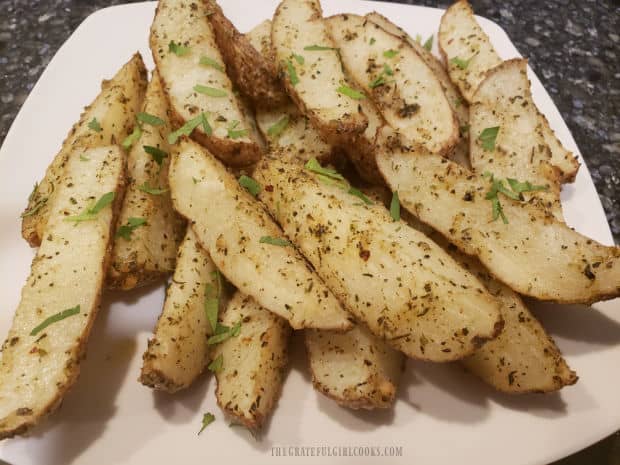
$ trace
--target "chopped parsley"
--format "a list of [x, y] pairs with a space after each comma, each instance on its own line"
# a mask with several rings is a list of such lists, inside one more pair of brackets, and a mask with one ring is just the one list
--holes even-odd
[[316, 45], [312, 45], [304, 47], [304, 50], [307, 51], [322, 51], [337, 50], [337, 48], [324, 46], [318, 45], [314, 44]]
[[275, 137], [280, 135], [284, 130], [288, 126], [290, 119], [289, 115], [283, 115], [275, 124], [268, 128], [267, 133], [269, 136], [273, 136]]
[[351, 186], [347, 192], [350, 194], [359, 198], [367, 205], [371, 205], [373, 202], [364, 194], [359, 189], [352, 187]]
[[76, 315], [80, 313], [80, 305], [62, 311], [51, 316], [47, 318], [33, 329], [30, 333], [31, 337], [36, 335], [50, 325], [57, 322], [69, 317]]
[[430, 52], [432, 50], [433, 40], [434, 38], [432, 34], [424, 43], [423, 46], [423, 48]]
[[257, 181], [250, 177], [245, 175], [241, 175], [239, 179], [239, 184], [247, 190], [252, 196], [256, 197], [261, 190], [261, 186]]
[[236, 129], [240, 122], [236, 120], [235, 119], [227, 129], [227, 134], [230, 139], [235, 139], [247, 136], [248, 134], [248, 130], [246, 129]]
[[392, 217], [393, 221], [399, 221], [401, 217], [400, 216], [400, 203], [399, 198], [398, 191], [394, 191], [393, 194], [390, 204], [390, 216]]
[[139, 186], [138, 187], [139, 190], [152, 195], [161, 195], [169, 191], [165, 188], [150, 187], [147, 182], [146, 182]]
[[79, 156], [80, 161], [87, 162], [85, 161], [90, 161], [90, 158], [89, 158], [82, 154], [80, 154], [80, 158]]
[[237, 337], [240, 333], [241, 325], [241, 321], [239, 321], [231, 328], [221, 324], [217, 323], [215, 330], [215, 334], [207, 339], [207, 345], [213, 345], [218, 344], [232, 337]]
[[369, 87], [373, 89], [377, 87], [385, 84], [386, 82], [384, 77], [383, 74], [380, 74], [379, 76], [372, 81], [370, 82]]
[[376, 39], [373, 37], [371, 37], [369, 41], [370, 46], [371, 45], [374, 45], [376, 43]]
[[165, 124], [164, 120], [154, 115], [147, 113], [143, 112], [139, 112], [136, 116], [136, 119], [140, 122], [154, 126], [160, 126]]
[[212, 413], [208, 412], [203, 415], [202, 424], [202, 426], [198, 433], [197, 432], [198, 435], [202, 433], [206, 427], [215, 421], [215, 417]]
[[215, 60], [212, 59], [206, 56], [201, 56], [199, 62], [199, 64], [204, 66], [211, 67], [221, 72], [225, 71], [223, 66]]
[[155, 162], [160, 166], [162, 165], [163, 161], [163, 159], [167, 157], [168, 153], [162, 150], [157, 147], [145, 145], [143, 145], [143, 150], [152, 157]]
[[507, 181], [513, 191], [520, 195], [523, 192], [542, 191], [547, 190], [549, 186], [536, 185], [532, 185], [529, 181], [519, 182], [518, 180], [511, 178], [507, 178]]
[[394, 57], [399, 53], [397, 50], [390, 49], [385, 51], [384, 50], [383, 55], [384, 57], [390, 59]]
[[170, 41], [170, 42], [168, 46], [168, 51], [173, 53], [178, 56], [183, 56], [189, 53], [190, 52], [190, 48], [179, 43], [175, 43], [174, 41]]
[[34, 215], [35, 214], [46, 204], [49, 198], [48, 197], [44, 197], [37, 201], [33, 207], [23, 212], [19, 217], [23, 218]]
[[207, 367], [207, 369], [214, 373], [217, 373], [221, 371], [223, 367], [223, 355], [219, 354], [215, 359], [211, 361]]
[[470, 62], [473, 57], [470, 58], [466, 60], [462, 59], [458, 57], [455, 57], [450, 60], [450, 64], [451, 63], [455, 65], [459, 68], [463, 70], [465, 70], [468, 66]]
[[284, 247], [291, 246], [291, 242], [285, 239], [273, 237], [271, 236], [262, 236], [258, 242], [276, 246]]
[[486, 194], [485, 199], [492, 201], [492, 217], [494, 221], [501, 217], [504, 224], [510, 223], [504, 213], [498, 194], [500, 193], [509, 198], [516, 201], [524, 201], [522, 193], [527, 192], [547, 190], [548, 186], [533, 185], [528, 181], [521, 182], [510, 177], [506, 180], [510, 187], [510, 191], [505, 185], [503, 180], [495, 178], [492, 173], [487, 171], [482, 175], [491, 181], [491, 188]]
[[299, 65], [303, 65], [305, 62], [305, 60], [303, 56], [296, 54], [294, 54], [292, 55], [295, 60]]
[[205, 299], [204, 308], [207, 320], [214, 333], [218, 325], [218, 315], [222, 286], [221, 276], [218, 270], [211, 273], [212, 283], [207, 283], [205, 286]]
[[298, 84], [300, 81], [293, 63], [289, 60], [286, 61], [287, 70], [291, 84], [294, 86]]
[[88, 128], [97, 132], [101, 132], [102, 130], [102, 128], [100, 124], [96, 118], [93, 118], [88, 124]]
[[495, 126], [497, 127], [492, 127], [486, 128], [481, 132], [478, 138], [481, 141], [483, 149], [486, 151], [493, 151], [495, 148], [495, 144], [497, 136], [499, 132], [500, 126]]
[[345, 85], [342, 85], [336, 89], [337, 92], [343, 95], [347, 96], [356, 100], [360, 100], [365, 99], [365, 95], [363, 93], [349, 87]]
[[384, 72], [386, 75], [392, 76], [394, 73], [392, 69], [388, 64], [383, 64]]
[[142, 131], [139, 125], [136, 125], [133, 130], [132, 133], [125, 138], [122, 143], [122, 147], [127, 150], [129, 150], [138, 140], [142, 134]]
[[72, 221], [76, 222], [89, 221], [94, 220], [97, 214], [102, 210], [113, 202], [115, 197], [115, 192], [108, 192], [100, 197], [96, 202], [86, 209], [86, 211], [78, 215], [65, 217], [65, 221]]
[[219, 89], [198, 84], [193, 87], [196, 92], [212, 97], [220, 98], [228, 95], [226, 91]]
[[130, 217], [127, 222], [128, 223], [119, 227], [116, 233], [116, 238], [121, 237], [126, 240], [129, 241], [134, 230], [139, 227], [146, 224], [147, 222], [146, 218], [134, 217]]
[[327, 168], [322, 167], [315, 157], [313, 157], [306, 163], [304, 167], [309, 171], [334, 180], [341, 181], [345, 181], [345, 178], [339, 173], [335, 170]]
[[326, 184], [334, 185], [351, 195], [360, 198], [364, 204], [369, 205], [373, 203], [371, 200], [358, 189], [350, 186], [346, 179], [339, 173], [335, 170], [322, 167], [316, 158], [311, 158], [304, 166], [307, 170], [316, 174], [319, 180]]
[[207, 118], [204, 112], [188, 121], [185, 124], [175, 131], [170, 133], [167, 139], [169, 144], [175, 144], [180, 136], [184, 135], [189, 136], [193, 131], [197, 127], [202, 124], [204, 131], [206, 135], [212, 135], [212, 129], [208, 122]]

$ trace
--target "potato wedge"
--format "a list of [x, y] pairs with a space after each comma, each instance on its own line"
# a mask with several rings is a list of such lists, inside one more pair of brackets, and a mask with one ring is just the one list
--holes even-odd
[[432, 154], [403, 140], [402, 136], [382, 130], [383, 147], [377, 154], [377, 163], [391, 189], [398, 192], [403, 206], [423, 222], [433, 227], [466, 254], [477, 256], [495, 277], [519, 293], [544, 300], [566, 303], [588, 303], [620, 296], [620, 248], [605, 246], [581, 235], [536, 206], [526, 202], [518, 202], [503, 196], [499, 197], [503, 213], [509, 224], [504, 224], [501, 219], [493, 220], [493, 202], [485, 198], [491, 187], [490, 181], [450, 161]]
[[239, 334], [231, 337], [216, 345], [213, 354], [214, 365], [221, 359], [221, 368], [214, 369], [217, 380], [216, 394], [218, 405], [233, 421], [241, 424], [254, 431], [258, 430], [274, 409], [282, 389], [284, 370], [288, 362], [287, 349], [290, 328], [286, 320], [264, 309], [251, 297], [236, 292], [220, 318], [221, 324], [231, 327], [241, 322]]
[[[545, 190], [525, 191], [521, 194], [525, 200], [538, 203], [544, 208], [552, 212], [557, 219], [563, 222], [562, 207], [560, 201], [561, 180], [559, 171], [551, 164], [549, 147], [546, 145], [537, 111], [531, 96], [530, 83], [527, 77], [527, 61], [522, 59], [507, 60], [489, 71], [474, 95], [474, 102], [470, 107], [470, 156], [473, 169], [479, 173], [490, 172], [496, 178], [505, 180], [510, 179], [528, 182]], [[485, 134], [497, 127], [497, 132], [491, 142], [485, 139]]]
[[[486, 77], [486, 73], [494, 67], [499, 65], [502, 61], [492, 45], [489, 38], [479, 25], [467, 0], [458, 0], [451, 7], [447, 9], [441, 20], [439, 34], [439, 48], [447, 64], [449, 76], [458, 87], [464, 97], [468, 102], [473, 103], [475, 93], [479, 85]], [[559, 171], [562, 182], [573, 182], [580, 165], [575, 156], [563, 147], [550, 127], [545, 117], [541, 113], [539, 119], [544, 139], [551, 151], [551, 162]]]
[[[173, 209], [168, 188], [169, 147], [165, 139], [170, 129], [168, 119], [168, 105], [156, 70], [148, 87], [142, 112], [160, 119], [150, 121], [156, 124], [141, 122], [141, 135], [131, 148], [128, 157], [128, 184], [118, 220], [112, 254], [111, 265], [108, 271], [108, 286], [114, 288], [129, 289], [146, 284], [159, 277], [173, 271], [175, 267], [176, 252], [183, 235], [184, 223]], [[156, 195], [144, 191], [145, 188], [165, 189], [167, 191]]]
[[[58, 407], [78, 376], [88, 337], [98, 309], [111, 248], [115, 216], [120, 206], [124, 184], [125, 153], [115, 146], [87, 149], [76, 148], [67, 155], [62, 183], [56, 186], [54, 198], [47, 211], [48, 219], [44, 238], [33, 261], [30, 275], [22, 290], [21, 300], [15, 313], [12, 326], [3, 345], [0, 367], [0, 439], [23, 434]], [[70, 216], [83, 214], [90, 210], [91, 214], [83, 217], [84, 221], [69, 221]], [[81, 162], [81, 155], [90, 159], [89, 163]], [[103, 197], [112, 203], [99, 202]], [[96, 201], [100, 207], [93, 207]]]
[[132, 131], [136, 114], [140, 109], [147, 83], [146, 70], [141, 55], [137, 53], [109, 80], [104, 80], [101, 85], [101, 91], [92, 103], [84, 109], [79, 121], [75, 124], [64, 141], [61, 148], [48, 167], [44, 176], [29, 197], [27, 208], [22, 214], [22, 236], [33, 247], [39, 246], [48, 220], [50, 206], [53, 202], [55, 189], [63, 182], [64, 169], [69, 155], [74, 148], [78, 146], [89, 148], [118, 144]]
[[304, 115], [308, 117], [324, 139], [333, 144], [345, 143], [352, 137], [364, 131], [368, 123], [366, 117], [359, 109], [359, 99], [345, 94], [352, 86], [346, 80], [338, 52], [323, 20], [321, 7], [318, 0], [283, 0], [278, 7], [273, 18], [271, 36], [277, 69], [282, 77], [287, 92]]
[[260, 53], [260, 49], [254, 48], [246, 36], [240, 33], [225, 15], [215, 0], [204, 0], [208, 11], [208, 19], [215, 34], [215, 38], [230, 77], [240, 91], [253, 102], [255, 107], [271, 108], [287, 103], [288, 97], [274, 72], [272, 64], [266, 61]]
[[199, 145], [189, 140], [183, 140], [173, 156], [170, 171], [170, 185], [175, 208], [189, 220], [202, 246], [207, 250], [215, 264], [231, 283], [244, 293], [253, 297], [262, 306], [288, 320], [294, 329], [311, 328], [344, 330], [351, 327], [350, 317], [342, 308], [339, 302], [307, 264], [303, 258], [290, 244], [259, 202], [247, 192], [217, 159]]
[[457, 119], [460, 130], [460, 137], [453, 149], [448, 152], [446, 156], [450, 159], [468, 168], [471, 166], [469, 162], [469, 132], [464, 130], [469, 124], [469, 110], [468, 105], [458, 89], [452, 82], [442, 62], [419, 42], [413, 39], [408, 33], [384, 16], [377, 12], [373, 12], [365, 16], [367, 19], [378, 25], [386, 31], [405, 40], [416, 52], [433, 72], [439, 81], [450, 106]]
[[373, 335], [368, 329], [361, 325], [357, 325], [347, 333], [337, 333], [332, 331], [306, 330], [304, 334], [313, 383], [315, 389], [343, 406], [354, 409], [390, 408], [395, 400], [398, 382], [404, 367], [404, 357], [401, 353], [393, 349], [384, 341]]
[[437, 77], [410, 45], [402, 39], [387, 32], [377, 25], [361, 16], [348, 14], [330, 17], [326, 21], [336, 44], [339, 49], [343, 64], [351, 78], [370, 95], [385, 119], [390, 126], [408, 133], [416, 141], [433, 152], [446, 153], [452, 148], [459, 138], [458, 124]]
[[207, 17], [208, 7], [202, 1], [186, 0], [161, 0], [158, 4], [150, 35], [150, 45], [155, 63], [170, 103], [173, 125], [178, 128], [204, 113], [209, 125], [199, 124], [191, 135], [229, 165], [244, 166], [255, 162], [261, 155], [260, 142], [255, 138], [248, 115], [239, 99], [233, 91], [232, 83], [228, 77], [222, 56], [217, 46], [213, 29]]
[[257, 166], [254, 175], [261, 184], [274, 186], [260, 192], [259, 196], [290, 238], [295, 243], [347, 309], [373, 333], [410, 357], [433, 361], [451, 361], [467, 356], [484, 341], [496, 336], [502, 325], [497, 303], [473, 276], [464, 270], [427, 237], [401, 222], [394, 222], [385, 208], [377, 204], [368, 205], [337, 185], [319, 183], [311, 172], [297, 165], [287, 164], [273, 158], [264, 158]]
[[[208, 363], [210, 354], [207, 338], [213, 333], [205, 313], [205, 307], [207, 286], [212, 286], [213, 294], [210, 298], [217, 298], [220, 285], [217, 275], [217, 269], [209, 256], [200, 245], [192, 229], [188, 227], [185, 237], [179, 247], [176, 267], [171, 283], [167, 290], [163, 309], [155, 328], [153, 338], [149, 340], [147, 349], [144, 354], [140, 378], [141, 383], [152, 388], [172, 393], [189, 386], [201, 374]], [[219, 291], [220, 311], [225, 300]]]

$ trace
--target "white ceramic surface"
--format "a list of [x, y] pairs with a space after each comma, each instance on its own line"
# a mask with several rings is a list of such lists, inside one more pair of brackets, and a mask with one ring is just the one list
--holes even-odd
[[[0, 458], [13, 465], [140, 464], [268, 463], [378, 463], [378, 457], [316, 457], [280, 457], [272, 455], [272, 447], [285, 446], [279, 454], [295, 452], [287, 446], [402, 447], [402, 457], [384, 457], [380, 462], [416, 464], [474, 463], [478, 465], [544, 464], [589, 445], [620, 427], [620, 369], [620, 300], [597, 304], [594, 309], [540, 305], [535, 309], [580, 377], [580, 382], [557, 395], [513, 397], [497, 394], [455, 365], [434, 365], [410, 361], [401, 384], [398, 400], [393, 410], [375, 413], [346, 411], [313, 390], [300, 343], [293, 343], [292, 367], [286, 378], [283, 395], [261, 440], [255, 440], [242, 428], [229, 428], [214, 399], [214, 379], [206, 375], [189, 390], [173, 396], [158, 394], [136, 382], [146, 342], [162, 306], [163, 285], [127, 293], [107, 293], [93, 332], [79, 381], [58, 412], [29, 436], [0, 443]], [[5, 337], [34, 253], [21, 238], [19, 216], [34, 182], [40, 178], [81, 110], [96, 95], [102, 78], [109, 77], [138, 49], [152, 67], [147, 41], [155, 3], [139, 3], [102, 9], [85, 20], [53, 58], [18, 114], [0, 151], [0, 337]], [[613, 241], [587, 167], [583, 164], [575, 184], [565, 188], [562, 197], [568, 224], [607, 245]], [[418, 33], [425, 38], [436, 32], [442, 12], [438, 9], [352, 0], [323, 0], [325, 15], [340, 12], [365, 13], [377, 9], [414, 35]], [[277, 0], [221, 1], [225, 11], [243, 32], [272, 15]], [[534, 97], [566, 147], [578, 151], [572, 136], [539, 80], [531, 73]], [[504, 59], [519, 55], [504, 31], [489, 20], [479, 20]], [[202, 414], [210, 410], [218, 419], [198, 437]]]

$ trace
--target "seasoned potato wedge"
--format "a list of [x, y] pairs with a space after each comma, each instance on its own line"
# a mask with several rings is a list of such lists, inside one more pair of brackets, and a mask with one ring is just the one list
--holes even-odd
[[256, 166], [255, 176], [262, 185], [272, 185], [273, 189], [263, 189], [259, 195], [269, 210], [347, 309], [373, 333], [410, 357], [434, 361], [446, 361], [458, 359], [470, 354], [485, 340], [495, 337], [502, 326], [497, 303], [473, 276], [464, 270], [427, 237], [403, 223], [393, 221], [384, 207], [377, 204], [367, 205], [358, 197], [337, 185], [318, 182], [311, 172], [297, 165], [287, 164], [272, 158], [265, 158]]
[[[168, 172], [170, 148], [165, 140], [170, 128], [167, 118], [169, 108], [156, 70], [148, 86], [142, 113], [158, 118], [141, 123], [141, 135], [129, 151], [127, 166], [128, 184], [118, 220], [110, 268], [108, 272], [108, 286], [115, 288], [130, 289], [147, 283], [158, 277], [173, 271], [175, 266], [176, 251], [184, 230], [183, 222], [174, 211], [168, 190]], [[162, 189], [167, 191], [156, 195], [143, 191], [147, 188]]]
[[161, 0], [158, 4], [150, 35], [150, 45], [154, 60], [169, 101], [175, 127], [186, 124], [204, 114], [209, 125], [197, 124], [191, 135], [229, 165], [242, 166], [255, 162], [261, 155], [260, 142], [255, 138], [249, 116], [240, 100], [235, 94], [220, 52], [216, 43], [214, 31], [207, 17], [208, 7], [202, 1], [188, 0]]
[[218, 404], [231, 419], [253, 430], [258, 430], [274, 409], [281, 392], [283, 380], [283, 373], [288, 361], [287, 356], [287, 346], [290, 330], [286, 320], [264, 309], [252, 298], [237, 291], [220, 317], [221, 323], [229, 328], [241, 323], [238, 335], [229, 338], [214, 347], [213, 358], [216, 365], [221, 361], [221, 368], [214, 369], [217, 380], [216, 396]]
[[22, 216], [22, 236], [33, 247], [39, 246], [48, 220], [50, 206], [53, 202], [55, 191], [63, 181], [64, 170], [69, 154], [75, 147], [92, 148], [120, 143], [132, 131], [136, 114], [141, 108], [147, 83], [146, 70], [140, 54], [135, 54], [116, 74], [111, 80], [103, 80], [100, 93], [90, 105], [85, 108], [79, 120], [73, 127], [64, 141], [61, 149], [49, 165], [43, 178], [35, 188], [28, 200], [28, 205]]
[[[489, 38], [479, 25], [467, 0], [457, 0], [445, 13], [441, 20], [439, 34], [439, 46], [447, 65], [450, 77], [460, 90], [465, 99], [471, 103], [475, 100], [474, 95], [479, 85], [486, 77], [486, 73], [494, 67], [499, 65], [502, 61], [492, 45]], [[576, 157], [562, 146], [543, 115], [539, 113], [539, 122], [545, 142], [551, 150], [551, 163], [558, 169], [562, 182], [573, 182], [579, 167]]]
[[[22, 290], [21, 300], [15, 314], [12, 326], [3, 345], [0, 367], [0, 439], [24, 433], [59, 406], [65, 394], [74, 384], [79, 374], [80, 362], [84, 355], [88, 336], [98, 310], [110, 252], [115, 216], [121, 201], [124, 184], [125, 153], [115, 145], [84, 150], [77, 147], [67, 155], [62, 182], [56, 188], [54, 198], [47, 211], [48, 219], [43, 240], [32, 263], [31, 273]], [[75, 215], [81, 215], [82, 221], [69, 221]], [[81, 161], [81, 157], [90, 158], [88, 164]]]
[[458, 124], [438, 79], [433, 72], [411, 46], [404, 40], [387, 32], [377, 25], [361, 16], [353, 15], [337, 15], [327, 19], [330, 31], [339, 49], [343, 64], [351, 78], [359, 84], [374, 101], [385, 119], [390, 126], [408, 133], [416, 141], [433, 152], [442, 153], [448, 152], [458, 140], [459, 132]]
[[294, 329], [310, 328], [346, 330], [352, 326], [348, 315], [334, 296], [312, 271], [303, 258], [289, 243], [259, 202], [247, 192], [217, 159], [199, 145], [183, 139], [173, 157], [170, 170], [170, 185], [175, 208], [190, 221], [199, 240], [222, 273], [242, 292], [255, 298], [260, 305], [288, 320]]
[[337, 333], [332, 331], [306, 330], [304, 336], [315, 389], [343, 406], [355, 409], [389, 408], [394, 404], [398, 382], [404, 366], [404, 356], [392, 348], [361, 325], [357, 325], [347, 333]]
[[366, 15], [367, 19], [378, 25], [386, 31], [403, 39], [419, 54], [429, 68], [433, 71], [441, 86], [452, 110], [457, 119], [460, 130], [460, 138], [452, 150], [448, 152], [446, 156], [452, 160], [466, 167], [470, 167], [469, 158], [469, 143], [468, 138], [469, 132], [464, 130], [469, 124], [469, 110], [468, 105], [458, 89], [452, 82], [448, 74], [446, 69], [439, 59], [401, 28], [379, 13], [373, 12]]
[[[172, 280], [167, 290], [163, 309], [155, 328], [153, 338], [149, 340], [147, 349], [144, 353], [140, 381], [144, 385], [171, 393], [187, 387], [202, 373], [209, 360], [210, 353], [207, 339], [213, 332], [206, 315], [205, 304], [207, 298], [219, 298], [220, 303], [224, 302], [216, 268], [209, 256], [200, 245], [190, 226], [179, 248], [176, 266]], [[207, 297], [208, 285], [214, 294]]]
[[607, 247], [581, 235], [536, 206], [526, 202], [518, 202], [501, 195], [500, 199], [502, 212], [509, 224], [505, 224], [501, 219], [493, 220], [493, 201], [485, 199], [491, 188], [491, 182], [448, 160], [434, 155], [403, 141], [402, 136], [382, 130], [383, 147], [377, 154], [378, 166], [392, 190], [398, 192], [402, 205], [421, 220], [442, 234], [466, 254], [477, 256], [495, 277], [519, 293], [540, 299], [568, 303], [587, 303], [620, 296], [620, 248]]
[[332, 144], [346, 143], [351, 137], [364, 131], [368, 123], [366, 118], [359, 108], [359, 99], [346, 94], [352, 86], [346, 80], [338, 52], [323, 20], [321, 7], [318, 0], [283, 0], [278, 7], [273, 18], [271, 36], [275, 62], [288, 93], [299, 108], [311, 121], [325, 139]]
[[[560, 201], [560, 175], [556, 168], [551, 164], [549, 148], [546, 144], [539, 121], [538, 113], [531, 96], [530, 83], [527, 77], [527, 60], [516, 59], [504, 62], [487, 73], [473, 97], [474, 101], [470, 108], [470, 156], [473, 169], [479, 173], [490, 172], [496, 178], [504, 180], [515, 179], [522, 182], [526, 181], [545, 190], [524, 191], [521, 195], [527, 200], [538, 202], [541, 206], [554, 214], [558, 220], [563, 221], [562, 209]], [[497, 129], [494, 139], [489, 143], [484, 134]]]
[[204, 0], [208, 11], [208, 19], [212, 26], [217, 44], [224, 60], [228, 74], [239, 90], [253, 102], [256, 107], [274, 107], [284, 104], [288, 101], [288, 97], [274, 72], [272, 64], [266, 61], [260, 53], [260, 49], [253, 46], [246, 36], [240, 33], [225, 15], [215, 0]]

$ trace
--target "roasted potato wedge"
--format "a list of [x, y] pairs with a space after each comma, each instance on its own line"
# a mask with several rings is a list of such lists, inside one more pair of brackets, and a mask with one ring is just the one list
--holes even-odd
[[351, 84], [346, 81], [339, 55], [323, 19], [319, 0], [283, 0], [278, 7], [273, 18], [271, 36], [275, 62], [288, 93], [303, 114], [307, 116], [325, 140], [334, 145], [347, 142], [352, 137], [363, 132], [368, 123], [366, 116], [359, 109], [359, 96], [351, 92]]
[[[502, 63], [488, 72], [473, 97], [474, 101], [470, 107], [470, 157], [473, 169], [479, 173], [490, 172], [496, 178], [504, 180], [513, 179], [522, 182], [530, 182], [535, 188], [545, 190], [526, 190], [521, 193], [525, 200], [538, 203], [544, 208], [553, 213], [558, 220], [563, 221], [562, 208], [560, 200], [561, 181], [559, 172], [551, 163], [549, 147], [546, 145], [537, 111], [531, 96], [530, 83], [527, 77], [527, 61], [522, 59], [513, 59]], [[484, 135], [495, 129], [495, 137], [490, 142]]]
[[499, 197], [501, 212], [510, 224], [505, 224], [501, 219], [493, 220], [493, 211], [499, 212], [493, 201], [485, 199], [493, 186], [490, 181], [446, 159], [433, 155], [407, 141], [403, 137], [387, 130], [380, 133], [382, 149], [377, 152], [377, 163], [391, 189], [398, 192], [402, 205], [423, 222], [433, 227], [466, 254], [477, 256], [495, 277], [517, 292], [539, 299], [564, 303], [587, 303], [617, 297], [620, 293], [620, 249], [603, 245], [583, 236], [538, 207], [527, 202], [519, 202], [504, 196]]
[[[30, 275], [22, 290], [22, 295], [6, 340], [3, 345], [0, 367], [0, 439], [23, 434], [59, 406], [68, 390], [73, 386], [79, 374], [80, 362], [84, 355], [89, 334], [97, 312], [110, 254], [115, 217], [121, 202], [124, 183], [125, 153], [115, 146], [87, 149], [76, 148], [67, 154], [61, 183], [56, 186], [54, 198], [47, 211], [47, 224], [42, 242], [33, 261]], [[89, 163], [81, 162], [81, 157], [88, 157]]]
[[170, 185], [175, 208], [189, 220], [201, 244], [208, 252], [219, 270], [242, 292], [255, 298], [260, 305], [288, 320], [294, 329], [311, 328], [345, 330], [351, 327], [350, 317], [342, 308], [339, 302], [307, 264], [303, 258], [290, 244], [259, 202], [251, 196], [213, 155], [194, 142], [183, 139], [173, 157], [170, 170]]
[[254, 431], [258, 430], [274, 409], [282, 389], [284, 371], [288, 361], [287, 354], [287, 346], [290, 330], [286, 320], [264, 309], [252, 298], [237, 291], [223, 312], [220, 319], [222, 324], [231, 328], [240, 323], [239, 334], [231, 337], [215, 346], [213, 353], [214, 369], [217, 380], [216, 394], [218, 405], [233, 421], [241, 424]]
[[[489, 38], [479, 25], [467, 0], [459, 0], [447, 9], [441, 20], [439, 34], [439, 48], [447, 64], [449, 76], [458, 87], [466, 100], [472, 104], [475, 100], [474, 95], [480, 84], [486, 77], [486, 73], [494, 67], [500, 65], [502, 61], [492, 45]], [[576, 157], [562, 146], [544, 116], [540, 113], [539, 121], [544, 139], [551, 151], [551, 163], [558, 169], [562, 182], [573, 182], [579, 167]]]
[[453, 148], [459, 137], [459, 126], [438, 79], [433, 72], [411, 46], [404, 40], [387, 32], [379, 26], [361, 16], [347, 14], [330, 17], [326, 21], [336, 44], [339, 49], [343, 64], [349, 75], [373, 100], [389, 125], [407, 133], [416, 141], [433, 152], [446, 153]]
[[[154, 60], [168, 98], [175, 127], [189, 124], [194, 127], [192, 136], [229, 165], [244, 166], [254, 162], [261, 157], [260, 141], [255, 137], [249, 115], [233, 89], [232, 84], [226, 73], [226, 67], [216, 42], [213, 28], [207, 17], [209, 9], [203, 2], [191, 0], [159, 0], [150, 35], [150, 45]], [[191, 124], [202, 116], [207, 120], [207, 124]]]
[[200, 245], [192, 229], [188, 227], [185, 237], [179, 247], [173, 278], [167, 290], [163, 309], [155, 328], [153, 338], [149, 340], [148, 347], [143, 356], [143, 363], [140, 378], [141, 383], [152, 388], [172, 393], [189, 386], [203, 371], [209, 361], [210, 351], [206, 340], [213, 332], [206, 315], [205, 306], [207, 299], [217, 299], [220, 303], [220, 309], [226, 300], [217, 273], [217, 269], [209, 256]]
[[225, 15], [215, 0], [204, 0], [208, 11], [208, 18], [215, 34], [215, 38], [230, 77], [240, 91], [254, 103], [255, 107], [271, 108], [287, 103], [289, 99], [279, 81], [271, 63], [264, 59], [260, 52], [260, 48], [255, 48], [245, 35], [240, 33]]
[[133, 129], [136, 113], [140, 111], [147, 83], [146, 70], [141, 56], [137, 53], [109, 80], [104, 80], [101, 85], [101, 91], [92, 103], [84, 109], [79, 121], [75, 124], [64, 141], [62, 147], [49, 165], [43, 178], [29, 197], [27, 207], [22, 216], [22, 236], [33, 248], [40, 245], [49, 215], [49, 209], [55, 195], [55, 190], [63, 181], [64, 168], [70, 153], [76, 147], [92, 148], [120, 143]]
[[[170, 128], [167, 118], [168, 105], [156, 70], [148, 87], [142, 111], [143, 115], [156, 116], [139, 123], [141, 134], [129, 151], [127, 164], [128, 184], [118, 220], [112, 254], [111, 265], [108, 271], [108, 286], [115, 288], [128, 289], [143, 285], [174, 270], [177, 248], [183, 236], [184, 224], [173, 209], [168, 188], [169, 147], [166, 138]], [[154, 194], [144, 191], [150, 189], [154, 189]]]
[[319, 182], [308, 169], [266, 157], [257, 166], [254, 175], [262, 185], [272, 185], [274, 189], [262, 189], [259, 196], [290, 238], [295, 243], [347, 309], [374, 334], [410, 357], [433, 361], [450, 361], [469, 355], [483, 342], [496, 336], [502, 325], [497, 302], [482, 287], [475, 277], [464, 270], [427, 237], [401, 222], [393, 221], [386, 209], [380, 204], [367, 205], [359, 196], [350, 194], [349, 187]]
[[404, 356], [392, 348], [384, 341], [375, 336], [363, 326], [357, 325], [347, 333], [337, 333], [332, 331], [306, 330], [304, 334], [312, 375], [312, 379], [315, 389], [345, 407], [356, 409], [390, 408], [395, 400], [398, 382], [404, 367]]
[[376, 12], [365, 15], [367, 19], [378, 25], [386, 31], [405, 40], [415, 50], [437, 77], [452, 110], [457, 119], [460, 130], [460, 138], [452, 150], [448, 152], [446, 156], [450, 159], [468, 168], [471, 166], [469, 160], [469, 143], [468, 139], [469, 131], [463, 130], [469, 126], [469, 109], [467, 103], [456, 86], [452, 83], [446, 69], [439, 59], [428, 50], [419, 42], [413, 39], [408, 33], [384, 16]]

